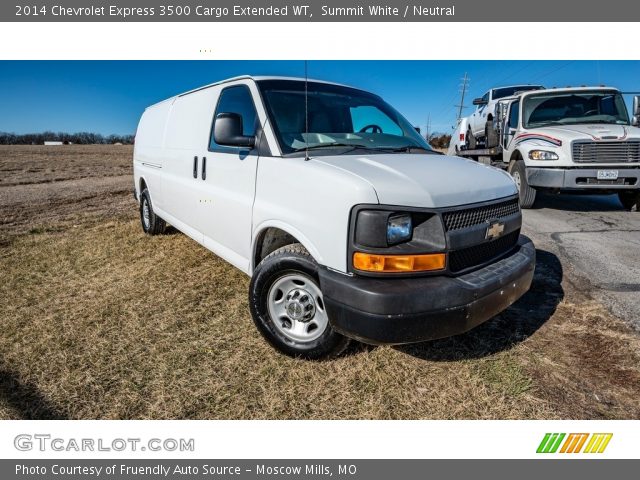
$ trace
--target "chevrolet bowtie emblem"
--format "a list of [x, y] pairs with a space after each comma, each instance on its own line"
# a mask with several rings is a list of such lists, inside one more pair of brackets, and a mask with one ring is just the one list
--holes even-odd
[[489, 239], [489, 238], [493, 239], [497, 238], [502, 235], [502, 234], [504, 230], [504, 224], [497, 221], [490, 223], [489, 227], [487, 229], [486, 233], [485, 238]]

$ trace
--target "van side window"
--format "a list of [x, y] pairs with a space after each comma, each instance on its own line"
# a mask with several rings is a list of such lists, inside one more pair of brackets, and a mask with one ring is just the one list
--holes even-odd
[[519, 100], [518, 102], [514, 102], [511, 106], [510, 112], [509, 115], [509, 128], [517, 128], [518, 126], [519, 112], [519, 105], [520, 107]]
[[229, 147], [220, 146], [215, 143], [213, 135], [213, 129], [215, 125], [215, 118], [221, 113], [235, 113], [241, 115], [243, 122], [243, 135], [248, 136], [252, 136], [256, 134], [258, 123], [258, 118], [254, 103], [249, 88], [243, 85], [239, 85], [226, 88], [221, 92], [214, 115], [210, 139], [210, 150], [228, 149]]

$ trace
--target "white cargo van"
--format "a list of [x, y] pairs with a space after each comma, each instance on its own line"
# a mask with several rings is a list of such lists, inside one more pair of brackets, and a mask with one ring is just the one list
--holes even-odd
[[147, 234], [162, 234], [167, 222], [252, 277], [249, 295], [251, 315], [259, 330], [272, 345], [286, 354], [317, 359], [339, 354], [351, 338], [375, 344], [394, 344], [416, 342], [462, 333], [496, 315], [528, 291], [533, 274], [536, 253], [531, 241], [520, 235], [521, 219], [516, 184], [506, 172], [457, 157], [447, 157], [432, 150], [409, 122], [376, 95], [358, 89], [330, 83], [287, 78], [241, 77], [214, 84], [173, 97], [146, 109], [138, 126], [134, 154], [135, 195], [139, 202], [142, 227]]

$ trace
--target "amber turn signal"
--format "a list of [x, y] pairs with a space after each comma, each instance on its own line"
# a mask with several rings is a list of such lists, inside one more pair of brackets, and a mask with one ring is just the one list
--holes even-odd
[[386, 273], [416, 272], [440, 270], [445, 269], [446, 257], [444, 253], [412, 255], [381, 255], [356, 252], [353, 257], [353, 264], [354, 268], [361, 271]]

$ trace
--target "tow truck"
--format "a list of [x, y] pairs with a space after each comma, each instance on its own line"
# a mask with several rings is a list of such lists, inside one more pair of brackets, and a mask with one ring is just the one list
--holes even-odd
[[629, 118], [622, 92], [614, 87], [591, 87], [554, 88], [520, 92], [496, 102], [491, 122], [487, 126], [491, 131], [484, 138], [496, 140], [470, 148], [466, 136], [470, 120], [462, 118], [450, 144], [448, 154], [472, 159], [482, 163], [507, 170], [513, 178], [518, 188], [521, 208], [532, 208], [539, 190], [548, 190], [556, 192], [597, 193], [616, 193], [625, 210], [640, 210], [640, 95], [633, 98], [633, 116]]

